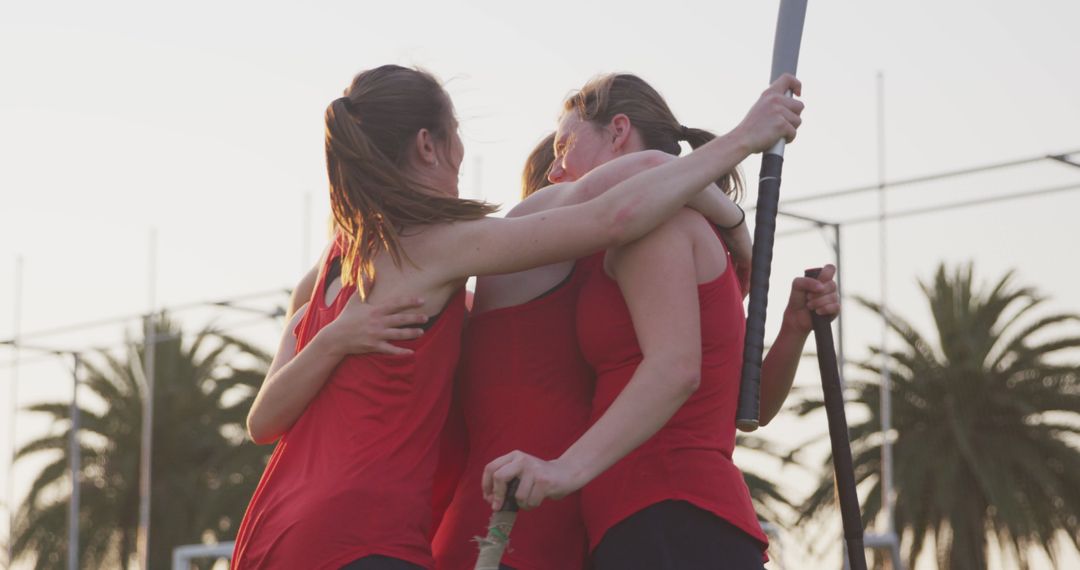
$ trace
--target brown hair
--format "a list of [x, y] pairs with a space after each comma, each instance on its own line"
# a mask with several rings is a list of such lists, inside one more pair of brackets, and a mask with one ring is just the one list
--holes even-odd
[[554, 145], [555, 133], [553, 132], [544, 137], [530, 153], [526, 160], [525, 166], [522, 173], [522, 199], [526, 198], [533, 193], [551, 184], [547, 177], [555, 160]]
[[397, 267], [408, 257], [400, 243], [401, 233], [410, 226], [481, 218], [497, 210], [497, 206], [480, 201], [453, 197], [410, 178], [405, 168], [410, 146], [421, 129], [428, 129], [435, 138], [445, 140], [448, 146], [451, 129], [455, 128], [451, 101], [436, 79], [427, 72], [394, 65], [385, 65], [358, 74], [342, 97], [330, 102], [325, 115], [326, 129], [325, 144], [332, 208], [337, 225], [344, 231], [346, 242], [342, 271], [343, 282], [350, 285], [360, 272], [365, 280], [374, 278], [373, 261], [379, 252], [388, 251]]
[[[697, 148], [716, 137], [707, 130], [685, 127], [677, 120], [664, 99], [653, 87], [636, 75], [621, 73], [600, 76], [592, 79], [565, 101], [564, 110], [578, 112], [581, 118], [600, 126], [607, 125], [617, 114], [625, 114], [633, 127], [640, 135], [647, 149], [660, 150], [675, 155], [680, 155], [679, 141], [687, 141], [692, 148]], [[743, 185], [741, 176], [737, 168], [716, 182], [721, 189], [736, 200], [741, 193]]]

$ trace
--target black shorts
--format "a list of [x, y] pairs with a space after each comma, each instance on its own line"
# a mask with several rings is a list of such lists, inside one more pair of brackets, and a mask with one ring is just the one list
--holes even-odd
[[423, 567], [403, 560], [379, 555], [372, 555], [354, 561], [342, 567], [341, 570], [424, 570]]
[[764, 568], [762, 544], [740, 529], [711, 513], [684, 501], [669, 500], [652, 505], [632, 515], [609, 529], [593, 553], [594, 570], [760, 570]]

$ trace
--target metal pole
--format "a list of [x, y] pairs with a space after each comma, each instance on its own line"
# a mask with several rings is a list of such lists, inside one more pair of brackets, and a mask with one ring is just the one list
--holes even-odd
[[149, 260], [149, 297], [150, 311], [144, 321], [144, 357], [143, 361], [145, 382], [142, 415], [139, 492], [139, 523], [137, 547], [139, 553], [140, 569], [149, 570], [149, 535], [150, 531], [151, 493], [154, 385], [155, 375], [155, 356], [157, 340], [155, 319], [156, 253], [156, 231], [151, 229]]
[[81, 467], [81, 449], [78, 439], [78, 433], [80, 429], [80, 409], [78, 403], [79, 381], [79, 375], [81, 363], [81, 355], [73, 352], [74, 363], [73, 372], [73, 390], [70, 410], [71, 422], [69, 438], [69, 462], [70, 478], [72, 487], [70, 497], [68, 519], [68, 546], [67, 569], [72, 570], [79, 570], [79, 527], [81, 479], [80, 475]]
[[880, 412], [882, 425], [882, 494], [886, 525], [886, 534], [890, 540], [890, 551], [894, 569], [902, 569], [899, 552], [899, 546], [895, 530], [893, 460], [891, 432], [892, 428], [891, 381], [888, 356], [887, 293], [888, 275], [887, 222], [885, 156], [884, 81], [883, 71], [877, 73], [877, 102], [879, 230], [880, 304], [880, 315], [882, 319], [881, 346], [881, 360], [882, 380], [880, 392]]
[[21, 320], [22, 293], [23, 279], [23, 260], [22, 256], [17, 256], [15, 266], [15, 278], [12, 339], [13, 343], [13, 363], [11, 377], [10, 395], [9, 442], [10, 457], [6, 483], [6, 503], [8, 514], [8, 537], [6, 553], [7, 566], [11, 567], [14, 557], [14, 525], [16, 513], [14, 490], [15, 457], [17, 441], [16, 436], [18, 405], [18, 396]]

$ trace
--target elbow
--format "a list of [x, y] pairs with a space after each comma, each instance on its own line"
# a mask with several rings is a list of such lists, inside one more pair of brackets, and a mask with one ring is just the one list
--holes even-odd
[[638, 153], [644, 155], [644, 164], [649, 168], [656, 167], [667, 163], [676, 160], [678, 157], [663, 151], [657, 150], [648, 150]]
[[700, 360], [689, 358], [683, 358], [668, 368], [671, 370], [671, 379], [672, 385], [678, 389], [678, 394], [683, 400], [688, 399], [697, 391], [701, 383], [701, 367]]
[[277, 435], [272, 435], [269, 430], [262, 425], [249, 414], [246, 424], [248, 435], [252, 442], [258, 445], [264, 445], [272, 443], [277, 439]]
[[643, 233], [639, 225], [634, 223], [642, 214], [642, 209], [639, 201], [634, 201], [609, 212], [604, 225], [606, 229], [604, 249], [625, 245], [641, 237]]
[[782, 401], [778, 403], [766, 393], [764, 388], [760, 396], [759, 411], [759, 427], [767, 426], [778, 414], [783, 404]]
[[687, 399], [695, 393], [700, 386], [701, 380], [700, 371], [696, 371], [693, 373], [683, 375], [679, 382], [679, 386], [682, 394], [684, 394]]
[[[645, 229], [638, 222], [646, 213], [643, 203], [643, 197], [630, 201], [607, 213], [605, 225], [607, 229], [605, 248], [621, 246], [636, 240], [644, 235]], [[636, 174], [667, 163], [678, 158], [658, 150], [647, 150], [634, 153], [632, 159], [636, 162], [632, 169]]]
[[663, 165], [676, 159], [676, 156], [659, 150], [650, 149], [648, 150], [638, 151], [631, 154], [635, 171], [639, 172]]
[[632, 241], [631, 233], [628, 220], [632, 216], [631, 212], [624, 208], [610, 216], [605, 225], [606, 232], [602, 249], [607, 249], [617, 247], [623, 245]]

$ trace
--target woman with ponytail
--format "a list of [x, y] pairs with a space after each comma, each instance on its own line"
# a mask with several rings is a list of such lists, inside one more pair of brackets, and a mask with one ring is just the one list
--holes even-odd
[[[464, 284], [468, 276], [509, 273], [573, 258], [635, 241], [674, 214], [712, 180], [780, 138], [793, 139], [802, 106], [782, 95], [800, 84], [790, 76], [779, 79], [732, 132], [684, 158], [657, 160], [652, 154], [624, 157], [564, 188], [597, 196], [578, 205], [510, 219], [488, 217], [495, 206], [458, 197], [457, 178], [463, 152], [451, 101], [437, 81], [425, 72], [389, 65], [362, 72], [326, 111], [326, 153], [332, 207], [339, 232], [328, 251], [306, 310], [294, 318], [248, 418], [254, 440], [278, 442], [237, 533], [233, 568], [394, 569], [434, 567], [430, 545], [433, 476], [438, 458], [438, 437], [447, 417], [465, 313]], [[427, 317], [422, 337], [392, 341], [397, 353], [349, 354], [349, 348], [318, 340], [353, 302], [381, 305], [398, 298], [415, 300], [415, 311]]]
[[[477, 297], [463, 340], [457, 392], [466, 429], [455, 422], [455, 434], [466, 439], [467, 452], [455, 492], [435, 535], [433, 546], [437, 567], [443, 570], [471, 570], [478, 556], [473, 537], [484, 534], [491, 507], [477, 491], [487, 462], [517, 448], [539, 456], [556, 456], [579, 436], [587, 426], [594, 375], [580, 353], [575, 328], [577, 293], [588, 272], [577, 263], [567, 262], [506, 275], [479, 278]], [[586, 537], [576, 493], [557, 502], [549, 502], [520, 519], [514, 528], [513, 547], [503, 555], [502, 568], [512, 570], [581, 570], [587, 563]], [[508, 214], [509, 218], [585, 201], [591, 196], [563, 185], [546, 191], [554, 156], [554, 132], [543, 138], [528, 156], [522, 175], [522, 202]], [[739, 219], [739, 210], [714, 184], [687, 205], [722, 223]], [[728, 232], [734, 244], [744, 245], [748, 263], [750, 241], [744, 224]], [[655, 151], [628, 155], [621, 160], [671, 160], [675, 156]], [[457, 454], [445, 454], [457, 460]], [[449, 466], [453, 460], [440, 462]]]
[[[596, 376], [587, 430], [563, 450], [538, 454], [522, 448], [495, 459], [483, 471], [483, 490], [493, 509], [501, 507], [509, 480], [520, 479], [516, 497], [522, 508], [547, 508], [546, 498], [559, 499], [581, 489], [581, 510], [595, 569], [761, 568], [767, 540], [760, 528], [741, 474], [732, 461], [734, 423], [744, 326], [739, 279], [718, 232], [699, 214], [685, 208], [641, 240], [592, 255], [574, 268], [583, 276], [576, 301], [576, 333], [584, 361]], [[555, 159], [548, 176], [554, 183], [578, 180], [598, 166], [648, 148], [678, 156], [683, 140], [695, 148], [709, 147], [716, 140], [710, 132], [681, 126], [657, 91], [635, 75], [621, 74], [597, 78], [567, 100], [554, 140]], [[801, 278], [794, 282], [782, 329], [765, 362], [762, 382], [763, 422], [773, 418], [790, 387], [809, 328], [809, 313], [834, 314], [840, 309], [829, 269], [819, 281]], [[742, 187], [734, 167], [717, 176], [717, 186], [734, 195]]]

